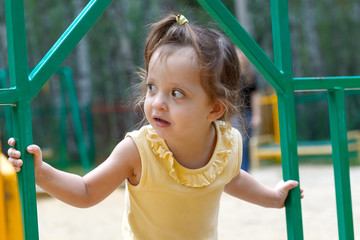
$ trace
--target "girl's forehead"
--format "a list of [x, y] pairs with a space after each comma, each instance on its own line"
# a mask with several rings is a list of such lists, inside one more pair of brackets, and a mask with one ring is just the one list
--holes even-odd
[[171, 44], [167, 44], [159, 47], [155, 50], [150, 59], [149, 65], [154, 64], [159, 61], [160, 64], [165, 64], [163, 63], [170, 59], [168, 58], [174, 58], [174, 59], [176, 63], [176, 58], [187, 58], [189, 64], [194, 65], [198, 64], [197, 63], [197, 57], [193, 48], [194, 47], [188, 46], [180, 46]]
[[166, 79], [167, 82], [180, 83], [181, 81], [184, 85], [186, 82], [191, 83], [201, 83], [201, 73], [198, 66], [194, 64], [194, 60], [195, 52], [191, 47], [181, 48], [178, 47], [167, 51], [163, 49], [160, 49], [154, 53], [150, 60], [149, 68], [147, 78], [147, 80], [153, 80]]

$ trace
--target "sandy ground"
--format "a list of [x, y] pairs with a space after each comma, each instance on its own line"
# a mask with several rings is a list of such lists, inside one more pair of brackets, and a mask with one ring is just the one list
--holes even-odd
[[[39, 235], [41, 240], [106, 240], [121, 239], [121, 226], [124, 201], [124, 189], [120, 188], [101, 203], [94, 207], [86, 209], [80, 209], [69, 206], [49, 196], [38, 196]], [[305, 192], [305, 197], [302, 201], [302, 206], [304, 233], [304, 239], [325, 240], [338, 239], [334, 183], [332, 166], [324, 165], [301, 165], [300, 170], [300, 177], [301, 185]], [[287, 239], [285, 213], [285, 209], [268, 209], [249, 204], [227, 195], [223, 194], [221, 202], [219, 221], [219, 239], [225, 240], [252, 239], [265, 239], [276, 240]], [[354, 225], [355, 239], [360, 239], [360, 167], [351, 167], [351, 179]], [[280, 166], [271, 166], [254, 169], [251, 174], [260, 181], [269, 186], [273, 187], [282, 177]]]

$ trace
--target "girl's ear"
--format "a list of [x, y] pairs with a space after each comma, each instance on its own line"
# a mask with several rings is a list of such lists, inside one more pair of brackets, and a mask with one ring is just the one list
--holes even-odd
[[223, 102], [217, 101], [214, 103], [210, 113], [209, 114], [207, 118], [211, 122], [216, 120], [222, 117], [225, 112], [226, 108], [225, 104]]

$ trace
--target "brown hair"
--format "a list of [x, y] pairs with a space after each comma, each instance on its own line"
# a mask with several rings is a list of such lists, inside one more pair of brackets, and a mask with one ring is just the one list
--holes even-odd
[[151, 25], [149, 35], [146, 41], [144, 52], [145, 68], [141, 71], [140, 75], [142, 79], [142, 98], [139, 102], [141, 107], [143, 105], [144, 97], [146, 93], [145, 82], [149, 66], [150, 59], [155, 51], [160, 47], [166, 45], [171, 47], [171, 45], [178, 47], [187, 46], [191, 46], [194, 50], [197, 57], [196, 61], [201, 72], [202, 82], [202, 86], [212, 102], [219, 101], [223, 103], [226, 108], [224, 115], [219, 119], [224, 120], [228, 120], [236, 114], [239, 110], [240, 97], [239, 99], [240, 64], [238, 56], [232, 42], [226, 36], [215, 30], [198, 26], [194, 24], [187, 22], [181, 25], [177, 23], [176, 18], [179, 15], [173, 12], [161, 20]]

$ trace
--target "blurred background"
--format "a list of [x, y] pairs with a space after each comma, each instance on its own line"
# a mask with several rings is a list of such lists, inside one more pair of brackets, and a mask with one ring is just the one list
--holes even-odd
[[[34, 142], [47, 150], [48, 162], [62, 169], [80, 165], [79, 141], [84, 142], [91, 167], [101, 163], [124, 136], [127, 131], [134, 129], [141, 118], [141, 113], [131, 108], [131, 86], [140, 81], [136, 73], [139, 67], [143, 67], [143, 48], [149, 24], [158, 20], [170, 11], [175, 10], [183, 14], [191, 21], [217, 28], [215, 23], [195, 0], [114, 0], [110, 6], [66, 60], [58, 73], [53, 75], [32, 103], [33, 131]], [[291, 0], [289, 4], [289, 8], [293, 71], [295, 77], [334, 76], [360, 76], [360, 29], [360, 2], [356, 0]], [[25, 11], [29, 69], [37, 65], [42, 58], [88, 2], [84, 0], [65, 0], [59, 1], [25, 0]], [[330, 139], [328, 119], [327, 96], [325, 92], [296, 93], [297, 128], [299, 141]], [[269, 1], [257, 0], [227, 0], [223, 2], [268, 55], [272, 59], [272, 41], [270, 7]], [[360, 92], [352, 90], [347, 96], [346, 101], [348, 130], [360, 129]], [[0, 69], [4, 71], [8, 68], [4, 0], [0, 0]], [[3, 106], [0, 113], [1, 138], [3, 149], [7, 149], [6, 143], [11, 134], [9, 107]], [[264, 96], [273, 94], [273, 90], [256, 70], [259, 89]], [[3, 77], [0, 84], [4, 87], [8, 87], [7, 77]], [[263, 115], [263, 125], [272, 120]], [[82, 138], [77, 137], [76, 132], [80, 127]], [[65, 70], [73, 75], [63, 75]], [[72, 89], [76, 90], [74, 101]], [[79, 113], [78, 118], [74, 111]]]

